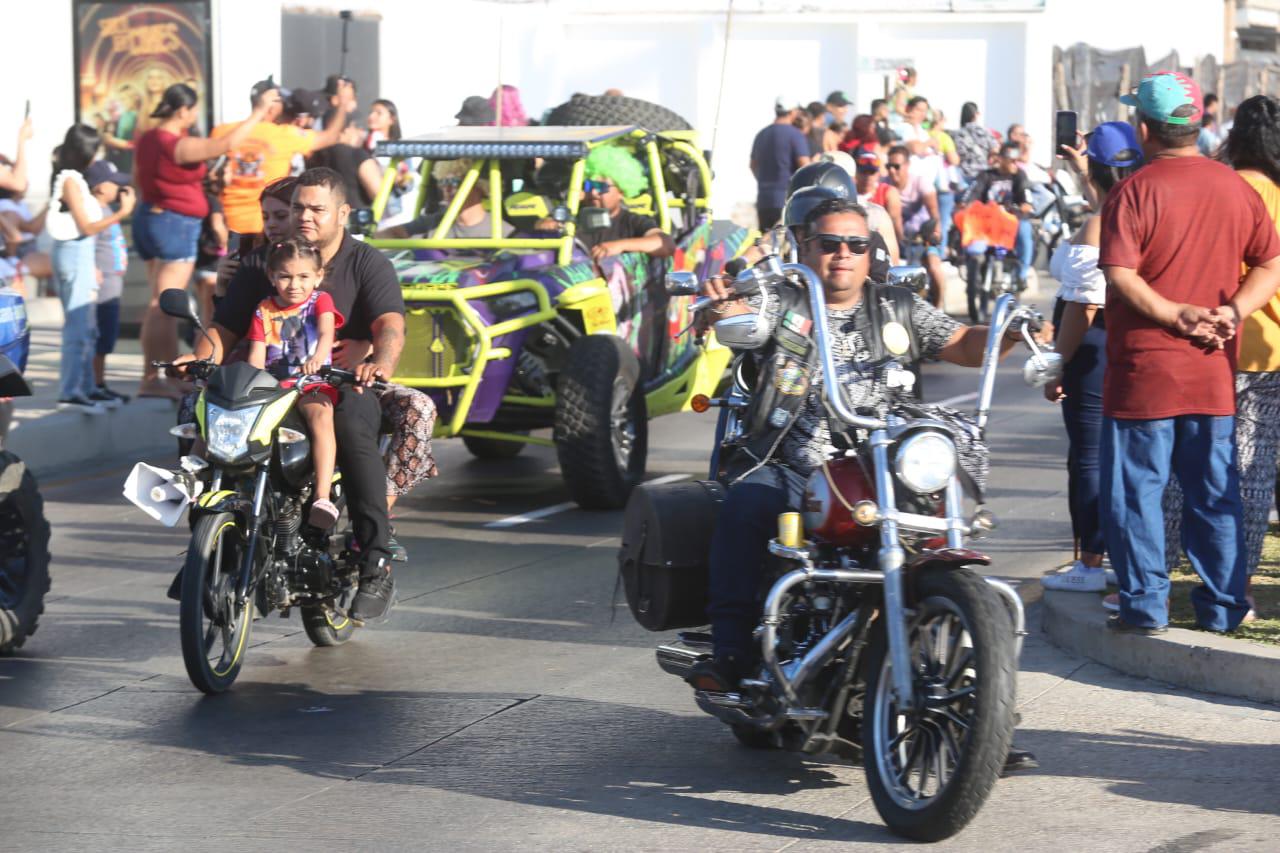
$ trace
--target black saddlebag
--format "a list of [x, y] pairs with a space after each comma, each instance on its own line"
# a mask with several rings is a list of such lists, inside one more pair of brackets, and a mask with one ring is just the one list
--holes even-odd
[[622, 545], [619, 552], [619, 566], [628, 604], [635, 619], [650, 632], [707, 625], [709, 549], [715, 525], [724, 496], [724, 488], [716, 481], [689, 481], [657, 485], [641, 485], [633, 491], [626, 507]]

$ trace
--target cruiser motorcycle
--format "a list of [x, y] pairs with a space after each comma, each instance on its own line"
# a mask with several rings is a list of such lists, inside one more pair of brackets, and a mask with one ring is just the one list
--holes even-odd
[[[832, 753], [862, 762], [877, 811], [892, 831], [907, 838], [934, 842], [959, 832], [978, 813], [1002, 770], [1015, 724], [1015, 674], [1025, 628], [1022, 604], [1012, 587], [977, 571], [991, 560], [965, 543], [994, 529], [995, 519], [960, 466], [952, 427], [918, 410], [910, 372], [894, 357], [878, 366], [891, 390], [891, 402], [875, 414], [852, 410], [840, 389], [824, 322], [815, 322], [812, 329], [834, 433], [843, 425], [851, 449], [835, 452], [808, 480], [801, 513], [781, 514], [761, 597], [758, 670], [732, 692], [695, 691], [698, 707], [728, 724], [739, 741], [753, 748], [779, 747], [811, 754]], [[706, 625], [709, 541], [725, 491], [725, 462], [739, 447], [741, 416], [751, 395], [749, 370], [738, 363], [725, 399], [699, 401], [694, 410], [723, 407], [711, 480], [639, 487], [628, 505], [619, 567], [630, 610], [642, 626], [657, 632]], [[1030, 384], [1042, 385], [1060, 371], [1060, 358], [1032, 338], [1040, 316], [1006, 292], [996, 302], [981, 375], [977, 429], [985, 432], [1002, 338], [1011, 328], [1020, 333], [1033, 353], [1023, 373]], [[806, 286], [813, 317], [826, 314], [822, 286], [810, 268], [768, 256], [735, 279], [734, 290], [745, 293], [779, 275]], [[657, 649], [657, 663], [667, 672], [682, 678], [712, 650], [708, 633], [685, 632]], [[717, 324], [717, 337], [732, 346], [733, 324], [755, 320], [730, 318]], [[689, 281], [675, 280], [672, 292], [690, 292]], [[966, 513], [966, 491], [977, 509]]]
[[[204, 386], [195, 405], [196, 422], [176, 426], [170, 432], [180, 439], [203, 439], [209, 460], [189, 455], [182, 457], [180, 471], [163, 471], [139, 462], [125, 485], [125, 496], [162, 523], [173, 526], [189, 506], [192, 535], [180, 577], [180, 637], [185, 666], [192, 684], [209, 695], [227, 690], [239, 676], [254, 619], [277, 609], [284, 616], [298, 606], [307, 636], [317, 646], [337, 646], [350, 638], [357, 624], [346, 613], [358, 585], [359, 557], [348, 548], [346, 535], [314, 528], [305, 521], [315, 485], [309, 438], [297, 405], [303, 388], [321, 382], [336, 386], [355, 384], [355, 374], [327, 366], [318, 374], [284, 382], [244, 362], [221, 366], [204, 360], [186, 363], [186, 374]], [[161, 297], [162, 311], [199, 324], [183, 294], [167, 290]], [[332, 487], [332, 500], [342, 509], [345, 503], [339, 472]], [[371, 390], [382, 391], [386, 384], [377, 382]]]

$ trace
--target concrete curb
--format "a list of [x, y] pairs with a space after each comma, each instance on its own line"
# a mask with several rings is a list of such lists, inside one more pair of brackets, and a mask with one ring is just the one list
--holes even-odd
[[176, 447], [175, 440], [166, 433], [176, 422], [176, 403], [155, 397], [133, 401], [104, 415], [90, 416], [78, 412], [60, 411], [14, 422], [4, 447], [18, 455], [36, 476], [46, 476], [87, 465], [101, 467], [105, 464], [131, 464], [146, 455]]
[[1043, 630], [1056, 645], [1133, 676], [1149, 678], [1187, 688], [1280, 705], [1280, 648], [1199, 631], [1171, 628], [1167, 634], [1155, 637], [1115, 634], [1106, 628], [1108, 613], [1099, 605], [1099, 596], [1074, 592], [1046, 591], [1043, 596]]

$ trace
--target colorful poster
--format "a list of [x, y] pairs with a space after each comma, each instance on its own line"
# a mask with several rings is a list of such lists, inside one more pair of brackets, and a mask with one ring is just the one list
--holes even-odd
[[157, 122], [149, 116], [169, 85], [183, 82], [196, 91], [204, 118], [195, 130], [203, 135], [211, 127], [212, 107], [211, 90], [209, 0], [173, 0], [169, 2], [75, 1], [76, 119], [102, 130], [109, 160], [127, 172], [132, 162], [132, 142]]

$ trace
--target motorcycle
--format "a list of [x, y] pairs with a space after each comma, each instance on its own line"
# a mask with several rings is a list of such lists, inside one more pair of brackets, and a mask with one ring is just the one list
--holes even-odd
[[[17, 455], [0, 447], [0, 654], [10, 653], [22, 646], [30, 635], [35, 633], [39, 617], [43, 612], [45, 594], [50, 590], [49, 555], [50, 527], [44, 515], [43, 502], [34, 477]], [[30, 396], [32, 392], [17, 365], [6, 356], [0, 346], [0, 398]], [[0, 305], [0, 325], [4, 322], [3, 312], [18, 310], [12, 305]], [[0, 424], [0, 443], [4, 437], [4, 424]], [[25, 338], [25, 311], [22, 315]], [[0, 420], [7, 415], [0, 411]]]
[[[757, 633], [760, 667], [733, 692], [695, 691], [698, 708], [730, 725], [734, 736], [746, 746], [834, 754], [862, 762], [876, 808], [892, 832], [927, 842], [946, 838], [961, 830], [981, 808], [1002, 770], [1014, 729], [1015, 677], [1025, 623], [1021, 601], [1009, 584], [977, 573], [991, 559], [965, 544], [994, 530], [995, 519], [960, 466], [950, 427], [921, 413], [910, 393], [910, 375], [896, 357], [877, 366], [890, 390], [890, 404], [873, 414], [852, 410], [841, 392], [824, 322], [815, 322], [812, 329], [834, 434], [839, 423], [852, 438], [851, 450], [835, 451], [808, 480], [801, 512], [779, 515]], [[727, 486], [724, 458], [736, 451], [753, 378], [740, 362], [729, 395], [694, 406], [705, 411], [717, 405], [733, 411], [718, 436], [718, 458], [710, 480], [640, 487], [629, 501], [619, 559], [622, 582], [632, 614], [649, 631], [705, 626], [710, 539]], [[1042, 348], [1032, 337], [1040, 316], [1006, 292], [997, 299], [981, 375], [976, 429], [985, 434], [1002, 336], [1017, 328], [1033, 353], [1023, 373], [1029, 383], [1043, 385], [1060, 371], [1060, 357]], [[761, 279], [783, 274], [806, 286], [812, 317], [826, 314], [822, 286], [808, 266], [766, 258], [734, 281], [739, 293], [759, 286]], [[656, 649], [660, 669], [682, 678], [713, 651], [709, 634], [687, 631]], [[977, 501], [976, 512], [965, 513], [966, 490]], [[687, 291], [688, 281], [675, 281], [672, 288]]]
[[[184, 455], [180, 471], [163, 471], [139, 462], [126, 483], [125, 496], [160, 521], [173, 526], [189, 506], [192, 535], [180, 579], [180, 632], [184, 664], [192, 684], [209, 695], [227, 690], [239, 675], [254, 618], [278, 609], [285, 617], [298, 606], [307, 636], [317, 646], [336, 646], [349, 640], [356, 625], [347, 612], [358, 586], [359, 564], [344, 535], [315, 528], [305, 521], [315, 483], [307, 430], [297, 407], [303, 388], [322, 382], [339, 387], [357, 382], [354, 373], [327, 366], [318, 374], [284, 382], [244, 362], [222, 366], [199, 360], [185, 364], [187, 375], [204, 385], [196, 404], [196, 422], [178, 425], [169, 431], [179, 439], [203, 439], [209, 460]], [[199, 324], [183, 293], [166, 290], [159, 304], [164, 313]], [[332, 487], [332, 499], [341, 509], [346, 504], [339, 472]], [[382, 391], [386, 383], [375, 383], [371, 390]]]

